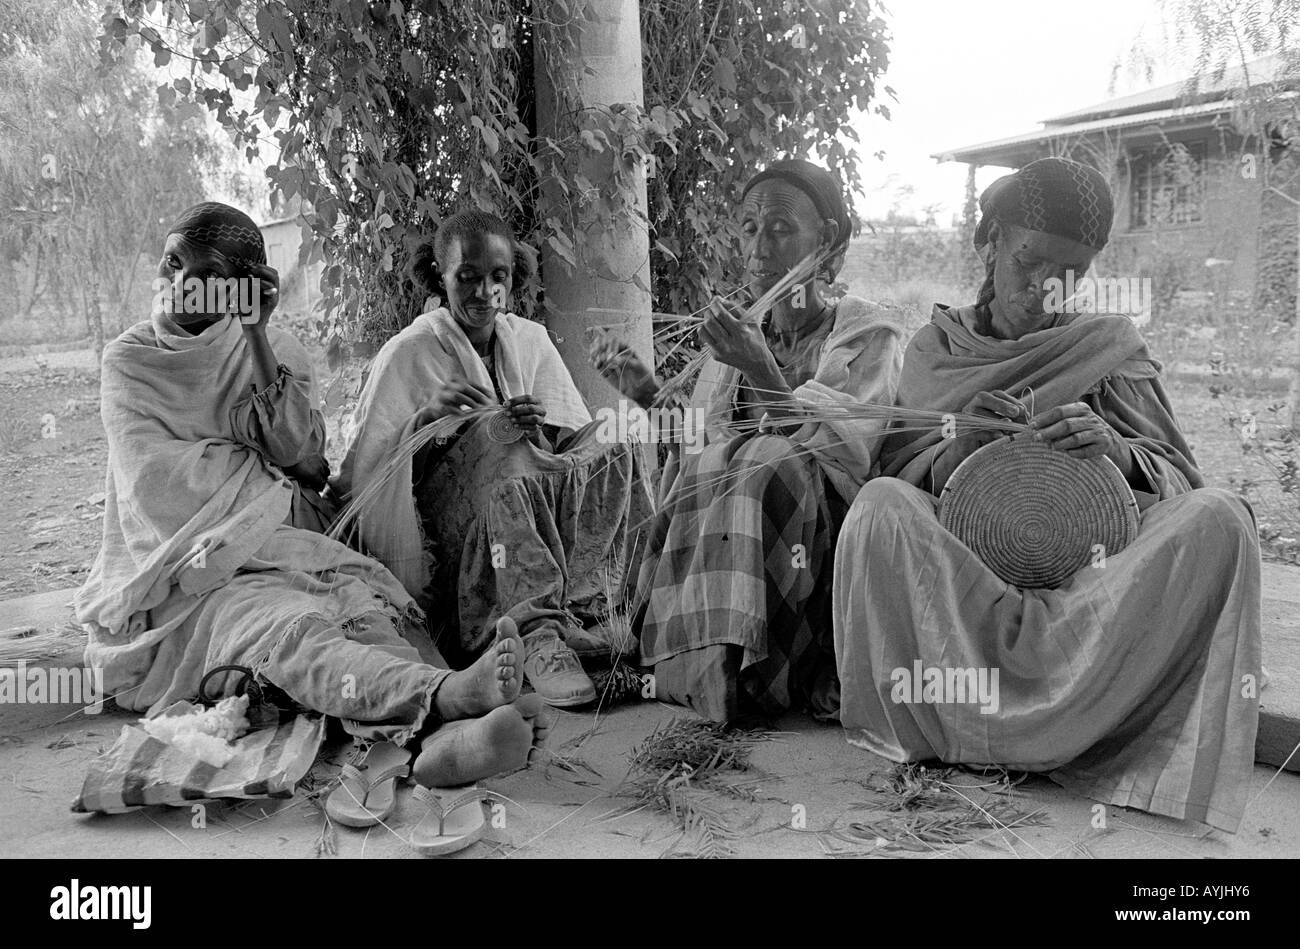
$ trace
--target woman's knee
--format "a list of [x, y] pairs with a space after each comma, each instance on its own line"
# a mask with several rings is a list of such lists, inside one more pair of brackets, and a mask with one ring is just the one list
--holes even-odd
[[1247, 501], [1229, 491], [1205, 486], [1160, 502], [1158, 508], [1176, 511], [1182, 524], [1193, 525], [1204, 531], [1222, 530], [1230, 535], [1244, 531], [1254, 534], [1254, 518], [1252, 509]]
[[900, 479], [889, 477], [878, 477], [867, 482], [859, 491], [850, 507], [848, 518], [855, 521], [872, 514], [898, 514], [910, 509], [933, 511], [932, 497], [922, 490]]
[[1255, 520], [1252, 508], [1246, 500], [1226, 490], [1218, 488], [1198, 488], [1186, 496], [1192, 503], [1190, 516], [1209, 530], [1222, 532], [1226, 539], [1238, 540], [1245, 539], [1254, 544], [1257, 537]]

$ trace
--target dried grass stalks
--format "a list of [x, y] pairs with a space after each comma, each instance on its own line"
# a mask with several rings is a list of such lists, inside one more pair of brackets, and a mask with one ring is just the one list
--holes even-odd
[[[896, 765], [881, 784], [869, 788], [873, 793], [871, 800], [854, 805], [855, 809], [871, 809], [885, 812], [883, 816], [850, 822], [842, 828], [833, 828], [819, 834], [823, 846], [831, 856], [869, 856], [878, 851], [890, 852], [907, 851], [934, 852], [937, 848], [976, 843], [995, 847], [999, 832], [1048, 823], [1044, 809], [1023, 810], [1013, 799], [1016, 781], [1005, 771], [998, 772], [993, 780], [983, 784], [957, 785], [950, 782], [953, 768], [930, 768], [915, 764]], [[839, 851], [829, 844], [835, 841], [856, 845], [871, 844], [872, 850]]]
[[342, 542], [348, 541], [360, 517], [366, 514], [382, 493], [386, 485], [402, 470], [405, 463], [431, 442], [452, 437], [465, 423], [500, 412], [503, 406], [495, 405], [489, 407], [477, 408], [441, 417], [414, 431], [394, 447], [369, 483], [348, 502], [339, 513], [326, 536]]
[[603, 708], [642, 700], [645, 684], [642, 675], [625, 663], [617, 660], [610, 668], [597, 670], [590, 674], [599, 699], [599, 707]]
[[60, 655], [68, 650], [84, 634], [78, 626], [71, 625], [39, 631], [32, 627], [17, 627], [0, 631], [0, 667], [14, 666], [21, 662], [34, 662]]
[[632, 754], [629, 774], [614, 793], [633, 801], [615, 814], [628, 814], [648, 807], [671, 818], [681, 832], [663, 856], [706, 858], [719, 858], [734, 855], [733, 841], [759, 817], [756, 813], [747, 820], [739, 820], [729, 801], [755, 801], [754, 777], [745, 775], [751, 750], [758, 744], [773, 739], [772, 733], [759, 730], [737, 730], [709, 721], [675, 718], [656, 729]]

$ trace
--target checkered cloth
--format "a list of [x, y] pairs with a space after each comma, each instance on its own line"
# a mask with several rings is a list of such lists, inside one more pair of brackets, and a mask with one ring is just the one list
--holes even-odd
[[645, 664], [655, 666], [656, 697], [689, 705], [706, 718], [729, 722], [750, 711], [773, 715], [809, 700], [814, 681], [833, 660], [827, 603], [836, 529], [845, 509], [810, 452], [785, 437], [774, 435], [739, 436], [710, 446], [696, 456], [684, 455], [682, 472], [654, 522], [640, 570], [635, 618]]

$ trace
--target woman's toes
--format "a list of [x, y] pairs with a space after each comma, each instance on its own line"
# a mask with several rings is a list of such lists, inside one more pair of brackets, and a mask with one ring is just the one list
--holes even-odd
[[549, 725], [549, 717], [546, 712], [547, 708], [541, 696], [536, 693], [530, 693], [519, 698], [512, 704], [523, 718], [531, 720], [541, 718], [544, 725]]
[[519, 638], [517, 625], [514, 620], [507, 616], [503, 616], [496, 623], [496, 640], [493, 647], [496, 651], [495, 659], [497, 670], [498, 688], [507, 701], [513, 701], [522, 687], [522, 677], [519, 667], [519, 655], [522, 651], [522, 643]]

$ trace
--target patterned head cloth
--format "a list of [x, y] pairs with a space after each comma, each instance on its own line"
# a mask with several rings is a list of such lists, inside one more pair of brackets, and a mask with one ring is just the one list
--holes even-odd
[[260, 230], [250, 217], [237, 209], [218, 202], [203, 202], [193, 206], [181, 214], [169, 230], [168, 234], [176, 233], [194, 243], [215, 250], [239, 266], [248, 266], [252, 264], [266, 264], [267, 260], [264, 241]]
[[975, 232], [974, 243], [977, 249], [983, 249], [989, 242], [988, 234], [993, 220], [1067, 238], [1100, 251], [1108, 240], [1114, 212], [1111, 191], [1102, 175], [1094, 168], [1069, 159], [1050, 157], [1031, 162], [1013, 174], [997, 179], [980, 196], [981, 219]]
[[742, 193], [742, 200], [760, 182], [771, 179], [783, 180], [804, 192], [810, 198], [820, 218], [834, 220], [838, 225], [838, 235], [824, 268], [832, 279], [842, 263], [843, 252], [851, 239], [852, 229], [848, 207], [841, 184], [832, 173], [817, 165], [802, 159], [789, 159], [773, 163], [748, 181]]

